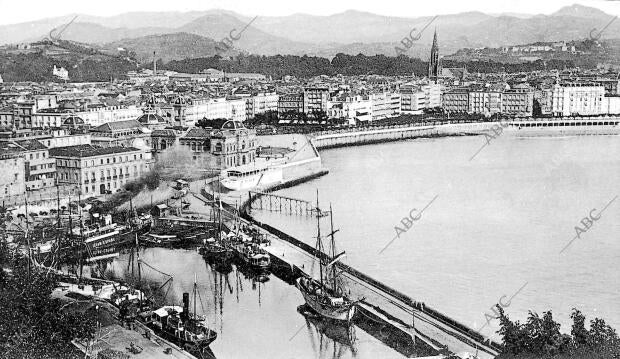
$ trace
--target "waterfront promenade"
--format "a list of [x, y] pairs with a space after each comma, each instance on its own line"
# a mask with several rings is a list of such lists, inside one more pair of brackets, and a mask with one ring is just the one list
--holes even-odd
[[501, 127], [501, 132], [514, 136], [525, 136], [529, 137], [544, 136], [607, 135], [620, 135], [620, 116], [602, 116], [600, 117], [573, 117], [551, 118], [524, 118], [484, 122], [442, 121], [380, 126], [357, 127], [316, 132], [309, 135], [315, 147], [320, 150], [338, 147], [361, 145], [426, 137], [461, 136], [466, 135], [480, 135]]
[[[389, 323], [394, 327], [410, 336], [414, 340], [420, 340], [436, 349], [446, 348], [453, 353], [469, 353], [480, 358], [492, 358], [499, 353], [499, 344], [491, 342], [473, 330], [432, 309], [432, 307], [411, 298], [374, 280], [367, 275], [345, 265], [340, 265], [341, 275], [350, 291], [351, 298], [365, 298], [360, 304], [361, 313], [368, 313]], [[561, 119], [538, 120], [534, 119], [515, 121], [508, 123], [495, 122], [475, 123], [457, 123], [416, 126], [390, 126], [379, 128], [356, 129], [316, 133], [307, 137], [317, 149], [368, 144], [389, 141], [403, 140], [421, 137], [434, 137], [468, 135], [480, 135], [496, 126], [500, 126], [512, 135], [564, 135], [615, 134], [618, 129], [618, 119], [601, 118], [593, 122]], [[317, 276], [312, 248], [275, 229], [247, 218], [249, 222], [263, 228], [271, 239], [272, 245], [267, 249], [276, 264], [283, 265], [311, 276]], [[229, 202], [233, 205], [245, 202], [248, 198], [247, 193], [236, 193], [234, 202]], [[230, 207], [225, 218], [234, 218], [234, 210]]]

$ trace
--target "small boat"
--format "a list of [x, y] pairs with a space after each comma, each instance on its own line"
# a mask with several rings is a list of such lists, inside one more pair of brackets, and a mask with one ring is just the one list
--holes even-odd
[[189, 293], [183, 293], [183, 307], [177, 306], [164, 306], [152, 312], [149, 321], [150, 326], [159, 332], [179, 343], [184, 349], [191, 353], [203, 353], [208, 350], [208, 346], [217, 339], [217, 332], [211, 329], [206, 326], [204, 317], [199, 317], [196, 312], [196, 305], [197, 285], [194, 281], [194, 289], [193, 293], [194, 297], [194, 311], [190, 316], [189, 309]]
[[223, 262], [232, 259], [233, 255], [233, 250], [228, 240], [228, 236], [223, 232], [222, 219], [222, 206], [221, 199], [218, 198], [219, 204], [213, 207], [217, 209], [217, 224], [218, 224], [214, 238], [203, 239], [203, 245], [200, 249], [200, 252], [205, 259], [217, 260]]
[[217, 240], [213, 238], [209, 238], [204, 241], [203, 246], [199, 250], [200, 254], [206, 259], [213, 259], [221, 261], [226, 261], [232, 259], [233, 254], [232, 249], [221, 241], [217, 241]]
[[239, 257], [242, 262], [247, 265], [253, 269], [257, 270], [262, 271], [268, 270], [271, 264], [271, 259], [268, 253], [262, 248], [258, 244], [249, 242], [244, 242], [236, 245], [236, 250]]
[[320, 276], [319, 280], [307, 277], [301, 277], [296, 280], [296, 286], [300, 291], [307, 305], [314, 311], [322, 317], [338, 321], [343, 321], [350, 322], [355, 314], [356, 310], [356, 303], [345, 296], [344, 292], [337, 282], [336, 268], [335, 264], [345, 253], [344, 251], [336, 256], [334, 235], [337, 231], [333, 230], [333, 219], [331, 205], [329, 211], [331, 227], [331, 232], [329, 236], [331, 239], [331, 254], [327, 255], [323, 253], [323, 247], [320, 229], [320, 218], [328, 215], [320, 210], [317, 194], [317, 240], [316, 251], [319, 255]]

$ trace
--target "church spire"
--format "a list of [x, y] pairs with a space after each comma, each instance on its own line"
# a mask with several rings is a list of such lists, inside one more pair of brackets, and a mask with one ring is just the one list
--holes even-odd
[[439, 59], [439, 47], [438, 43], [437, 32], [435, 28], [432, 46], [431, 51], [431, 55], [429, 63], [428, 72], [428, 78], [437, 83], [439, 77], [441, 72], [441, 67]]

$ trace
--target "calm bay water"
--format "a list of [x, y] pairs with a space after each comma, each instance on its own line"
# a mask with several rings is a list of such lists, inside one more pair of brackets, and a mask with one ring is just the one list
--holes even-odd
[[[350, 329], [325, 325], [312, 319], [307, 319], [296, 309], [305, 302], [298, 290], [271, 274], [261, 282], [256, 276], [233, 265], [226, 271], [216, 271], [195, 251], [152, 248], [141, 251], [140, 257], [146, 264], [142, 266], [142, 280], [155, 286], [163, 284], [171, 275], [173, 279], [171, 286], [166, 286], [159, 290], [161, 296], [165, 295], [167, 305], [181, 305], [183, 292], [189, 292], [191, 298], [195, 274], [198, 288], [197, 313], [208, 317], [208, 325], [218, 331], [218, 338], [210, 347], [217, 358], [372, 358], [403, 358], [403, 355], [387, 346], [357, 326]], [[125, 254], [115, 260], [109, 268], [115, 278], [126, 278], [131, 271], [130, 256]], [[134, 265], [134, 275], [138, 271]]]
[[[482, 136], [418, 140], [322, 151], [323, 162], [330, 170], [329, 175], [278, 193], [292, 197], [314, 200], [318, 188], [323, 209], [330, 201], [334, 209], [339, 249], [347, 252], [346, 263], [476, 329], [486, 325], [485, 313], [493, 314], [489, 308], [505, 296], [506, 311], [512, 319], [524, 319], [529, 309], [541, 313], [550, 309], [564, 331], [570, 332], [570, 310], [576, 306], [590, 319], [600, 317], [620, 331], [620, 222], [620, 199], [612, 203], [586, 233], [582, 233], [564, 252], [559, 253], [576, 235], [575, 226], [595, 208], [601, 211], [620, 191], [620, 137], [604, 136], [518, 138], [505, 135], [495, 140], [470, 161], [471, 156], [484, 144]], [[310, 244], [314, 244], [315, 224], [311, 219], [256, 210], [256, 217]], [[415, 208], [419, 211], [436, 196], [438, 196], [411, 229], [399, 237], [380, 255], [381, 250], [396, 234], [395, 226]], [[497, 322], [493, 321], [480, 332], [491, 337], [498, 328]]]

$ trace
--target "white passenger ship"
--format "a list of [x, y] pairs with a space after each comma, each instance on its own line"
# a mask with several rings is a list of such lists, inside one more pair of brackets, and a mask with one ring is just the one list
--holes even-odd
[[284, 182], [283, 169], [290, 159], [288, 155], [294, 152], [290, 149], [278, 148], [268, 148], [262, 150], [253, 163], [233, 167], [226, 169], [221, 172], [220, 181], [223, 186], [228, 189], [234, 191], [238, 191], [249, 190], [258, 187], [265, 187], [280, 184]]
[[235, 167], [222, 171], [221, 184], [229, 190], [238, 191], [249, 190], [258, 187], [283, 183], [283, 167], [276, 165], [267, 165], [263, 166], [255, 165], [244, 165]]

